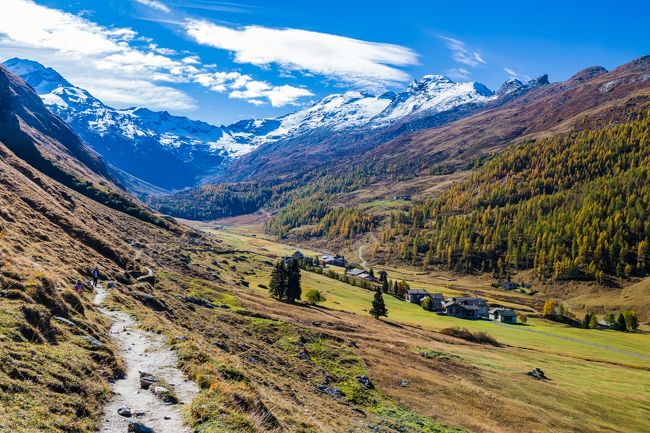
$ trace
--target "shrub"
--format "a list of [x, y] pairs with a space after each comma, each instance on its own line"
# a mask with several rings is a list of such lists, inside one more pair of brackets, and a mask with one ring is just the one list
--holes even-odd
[[308, 291], [305, 294], [305, 298], [307, 302], [308, 303], [312, 305], [316, 305], [322, 302], [326, 301], [326, 297], [318, 290], [313, 289]]
[[473, 333], [466, 328], [454, 327], [446, 328], [439, 331], [443, 334], [463, 339], [465, 340], [482, 344], [489, 344], [494, 346], [499, 347], [500, 345], [497, 340], [488, 334], [481, 331]]

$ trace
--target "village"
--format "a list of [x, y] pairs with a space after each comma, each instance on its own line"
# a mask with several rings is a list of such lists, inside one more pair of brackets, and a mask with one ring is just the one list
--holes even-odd
[[[421, 306], [426, 310], [439, 315], [471, 320], [489, 320], [509, 324], [516, 324], [518, 315], [514, 310], [496, 305], [490, 306], [486, 300], [480, 297], [464, 296], [446, 297], [441, 293], [431, 293], [424, 289], [412, 289], [407, 285], [405, 290], [397, 291], [392, 294], [403, 301]], [[372, 270], [367, 271], [350, 265], [342, 255], [324, 255], [314, 258], [305, 256], [301, 251], [297, 250], [290, 256], [282, 256], [282, 261], [286, 264], [296, 261], [304, 268], [308, 270], [319, 269], [320, 273], [328, 270], [334, 275], [340, 275], [331, 269], [334, 267], [339, 268], [347, 280], [356, 285], [371, 289], [382, 286], [387, 279], [386, 271], [381, 271], [378, 279]], [[501, 286], [508, 291], [519, 287], [519, 285], [511, 282], [505, 282]], [[388, 294], [388, 289], [383, 291]]]

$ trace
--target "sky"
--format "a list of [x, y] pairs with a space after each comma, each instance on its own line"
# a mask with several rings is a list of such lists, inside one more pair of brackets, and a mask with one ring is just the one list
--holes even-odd
[[495, 91], [508, 78], [525, 80], [547, 73], [551, 81], [565, 80], [583, 68], [596, 65], [611, 69], [650, 52], [650, 35], [647, 20], [650, 15], [650, 1], [607, 2], [548, 1], [540, 2], [389, 1], [333, 0], [323, 1], [259, 1], [225, 2], [210, 0], [2, 0], [0, 19], [0, 59], [28, 58], [58, 70], [69, 82], [86, 89], [107, 104], [119, 108], [142, 106], [220, 125], [244, 119], [278, 116], [303, 108], [332, 93], [363, 90], [374, 93], [403, 90], [409, 82], [426, 74], [443, 74], [456, 81], [479, 81]]

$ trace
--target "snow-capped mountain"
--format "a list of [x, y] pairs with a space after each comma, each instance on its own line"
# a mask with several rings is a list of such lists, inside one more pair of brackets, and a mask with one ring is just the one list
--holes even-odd
[[269, 119], [261, 121], [247, 120], [228, 127], [232, 137], [241, 142], [249, 142], [255, 146], [284, 139], [290, 139], [303, 135], [308, 135], [327, 130], [338, 132], [362, 128], [376, 129], [389, 126], [394, 123], [451, 110], [461, 105], [485, 103], [497, 97], [488, 88], [477, 82], [456, 83], [441, 75], [427, 75], [418, 80], [412, 82], [405, 91], [399, 93], [389, 92], [376, 96], [365, 92], [351, 91], [341, 94], [330, 95], [310, 107], [276, 119]]
[[[328, 96], [309, 107], [278, 118], [245, 120], [226, 126], [217, 126], [164, 112], [156, 112], [143, 108], [116, 109], [106, 105], [85, 90], [70, 83], [56, 71], [31, 60], [11, 59], [3, 64], [20, 76], [35, 89], [49, 108], [70, 124], [76, 132], [120, 173], [125, 173], [160, 188], [173, 189], [194, 186], [226, 169], [227, 163], [249, 153], [266, 144], [286, 142], [307, 137], [315, 143], [331, 134], [340, 134], [381, 131], [396, 125], [408, 123], [411, 130], [432, 126], [423, 120], [436, 116], [444, 118], [463, 116], [499, 97], [482, 84], [475, 82], [455, 82], [441, 75], [427, 75], [413, 82], [401, 93], [388, 92], [377, 96], [365, 92], [353, 91]], [[522, 83], [510, 83], [508, 87], [519, 88]]]
[[31, 60], [11, 59], [3, 64], [22, 78], [35, 89], [47, 106], [64, 120], [92, 147], [117, 169], [153, 185], [166, 189], [175, 189], [195, 185], [205, 176], [217, 172], [224, 161], [253, 149], [245, 143], [239, 144], [232, 140], [224, 139], [225, 133], [223, 128], [183, 117], [172, 115], [164, 111], [156, 112], [143, 108], [116, 109], [106, 105], [85, 90], [71, 84], [55, 71]]

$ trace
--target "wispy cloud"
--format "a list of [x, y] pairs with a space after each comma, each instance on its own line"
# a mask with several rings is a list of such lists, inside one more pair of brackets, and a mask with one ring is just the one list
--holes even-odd
[[510, 77], [510, 78], [523, 80], [528, 81], [531, 79], [528, 75], [523, 75], [518, 73], [513, 69], [509, 67], [504, 67], [503, 69]]
[[308, 72], [360, 86], [383, 85], [392, 84], [409, 80], [409, 75], [400, 68], [418, 63], [417, 55], [411, 49], [398, 45], [370, 42], [336, 35], [291, 28], [280, 29], [257, 26], [248, 26], [240, 28], [233, 28], [203, 20], [188, 19], [185, 24], [185, 32], [198, 43], [233, 52], [235, 62], [263, 66], [276, 65], [286, 70]]
[[133, 0], [138, 3], [149, 7], [153, 9], [161, 11], [166, 13], [170, 13], [171, 9], [163, 3], [159, 1], [155, 0]]
[[[0, 46], [4, 56], [17, 55], [28, 57], [53, 67], [65, 75], [70, 81], [83, 87], [108, 103], [120, 106], [131, 105], [143, 105], [156, 109], [195, 109], [195, 101], [186, 93], [171, 86], [178, 83], [196, 83], [217, 92], [229, 94], [232, 98], [240, 98], [240, 92], [249, 91], [249, 96], [244, 98], [254, 104], [265, 101], [274, 106], [293, 104], [301, 98], [313, 95], [310, 91], [301, 87], [274, 85], [237, 72], [218, 71], [215, 65], [204, 65], [198, 56], [191, 53], [178, 53], [174, 50], [158, 46], [152, 39], [141, 36], [129, 28], [111, 28], [99, 25], [85, 18], [39, 5], [29, 0], [3, 0], [0, 22]], [[205, 79], [206, 76], [225, 76], [220, 83]], [[247, 87], [258, 90], [254, 92]]]
[[455, 80], [466, 80], [471, 76], [471, 72], [468, 70], [464, 68], [451, 68], [446, 71], [446, 75], [450, 78], [454, 79]]
[[212, 0], [176, 0], [174, 4], [178, 7], [188, 9], [195, 9], [221, 12], [242, 13], [250, 13], [260, 8], [256, 6], [238, 3], [216, 1]]
[[444, 41], [446, 46], [452, 53], [452, 58], [457, 62], [472, 67], [478, 66], [482, 64], [487, 64], [479, 50], [469, 48], [462, 40], [439, 35], [439, 38]]

